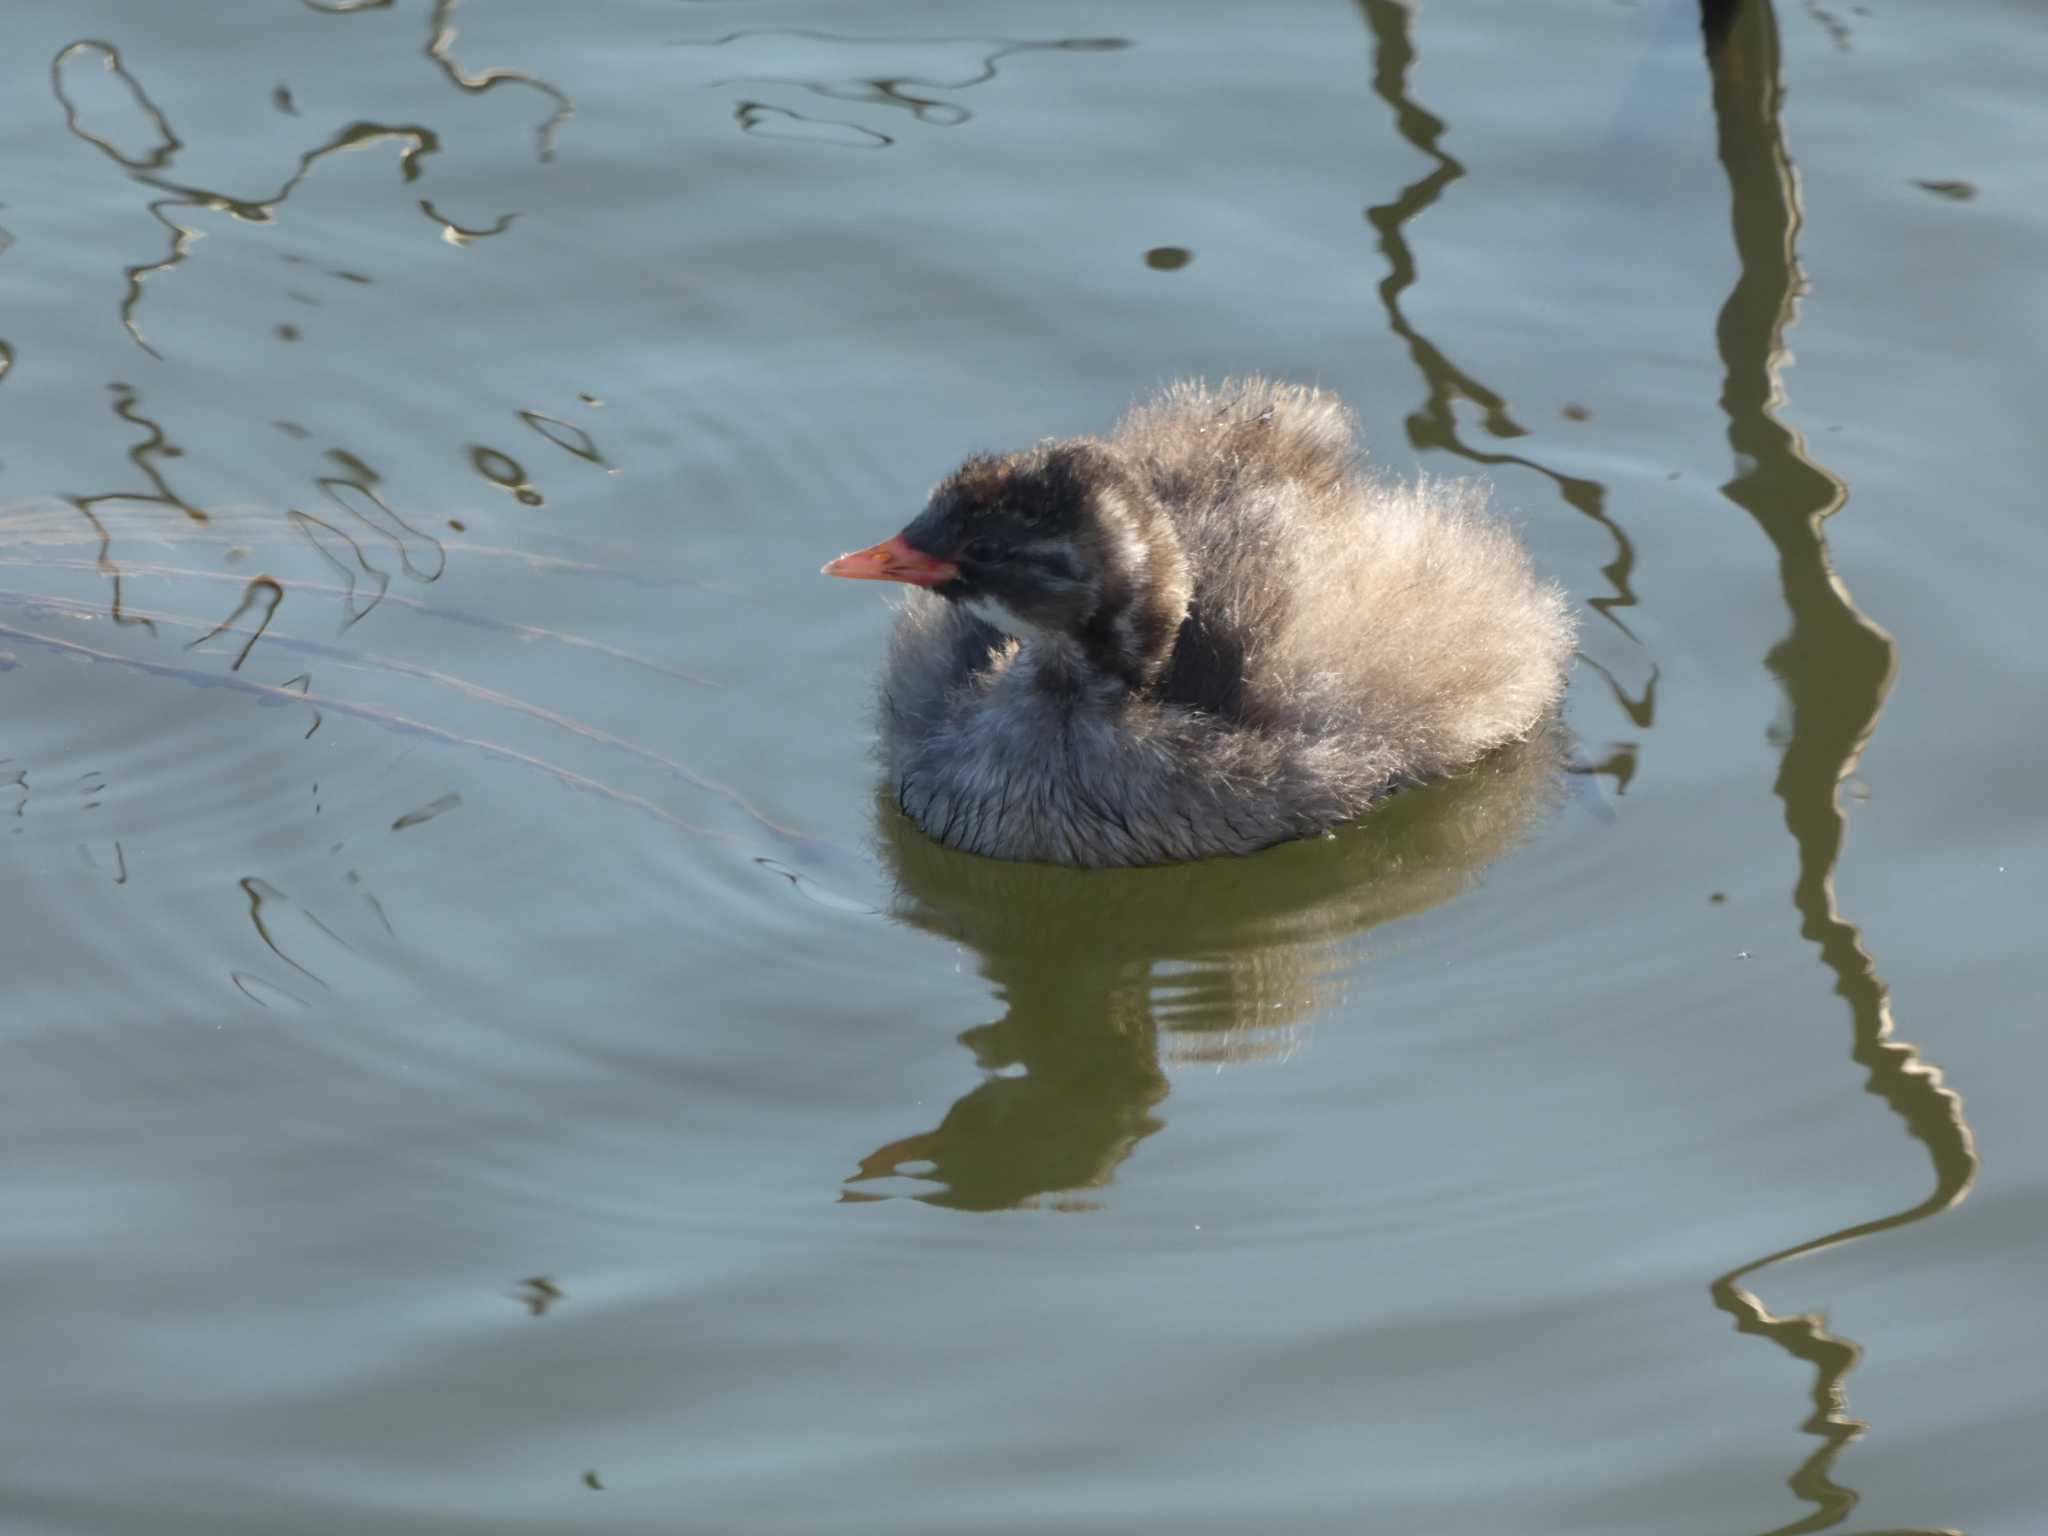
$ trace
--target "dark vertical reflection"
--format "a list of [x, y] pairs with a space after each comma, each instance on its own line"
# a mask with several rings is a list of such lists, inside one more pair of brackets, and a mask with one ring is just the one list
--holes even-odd
[[[1402, 308], [1403, 295], [1420, 279], [1416, 258], [1407, 238], [1407, 226], [1466, 174], [1464, 165], [1442, 146], [1447, 124], [1419, 104], [1409, 92], [1408, 76], [1417, 55], [1410, 34], [1411, 8], [1400, 0], [1358, 0], [1373, 41], [1373, 89], [1392, 109], [1400, 135], [1432, 163], [1429, 171], [1390, 200], [1364, 211], [1377, 236], [1388, 271], [1377, 287], [1390, 330], [1404, 342], [1426, 385], [1425, 402], [1406, 419], [1408, 437], [1416, 449], [1444, 449], [1480, 466], [1517, 465], [1549, 479], [1567, 504], [1602, 527], [1613, 541], [1614, 554], [1600, 570], [1612, 590], [1589, 598], [1588, 605], [1639, 647], [1641, 643], [1618, 614], [1638, 602], [1630, 584], [1636, 557], [1631, 538], [1605, 509], [1606, 488], [1598, 482], [1558, 472], [1522, 454], [1478, 448], [1462, 439], [1454, 406], [1462, 398], [1479, 409], [1488, 434], [1503, 440], [1527, 435], [1498, 393], [1457, 365], [1413, 326]], [[1617, 703], [1639, 729], [1653, 724], [1658, 673], [1653, 663], [1639, 694], [1633, 697], [1619, 680], [1589, 659], [1581, 658], [1604, 679]], [[1630, 770], [1636, 765], [1632, 749], [1624, 748]]]
[[1925, 1218], [1956, 1204], [1971, 1185], [1978, 1161], [1959, 1097], [1909, 1043], [1894, 1039], [1887, 991], [1857, 930], [1837, 909], [1833, 880], [1847, 825], [1837, 794], [1874, 728], [1896, 669], [1891, 637], [1860, 613], [1830, 563], [1821, 523], [1847, 500], [1845, 484], [1809, 459], [1801, 437], [1772, 414], [1782, 402], [1778, 371], [1802, 282], [1795, 252], [1801, 217], [1797, 181], [1782, 134], [1778, 32], [1770, 0], [1746, 0], [1740, 5], [1707, 3], [1704, 19], [1721, 160], [1728, 176], [1740, 275], [1718, 319], [1717, 338], [1726, 373], [1721, 400], [1738, 472], [1721, 490], [1756, 521], [1776, 551], [1792, 629], [1765, 657], [1788, 700], [1791, 726], [1775, 787], [1799, 855], [1793, 898], [1802, 937], [1816, 944], [1854, 1023], [1851, 1057], [1867, 1071], [1866, 1090], [1884, 1099], [1930, 1153], [1935, 1187], [1906, 1210], [1834, 1231], [1741, 1265], [1712, 1281], [1712, 1297], [1743, 1332], [1763, 1335], [1814, 1367], [1813, 1412], [1800, 1427], [1821, 1441], [1788, 1482], [1814, 1509], [1772, 1536], [1825, 1529], [1845, 1519], [1858, 1497], [1831, 1477], [1833, 1459], [1866, 1426], [1847, 1415], [1844, 1380], [1860, 1354], [1857, 1344], [1829, 1333], [1820, 1315], [1775, 1317], [1746, 1285], [1756, 1273], [1788, 1259]]
[[1709, 51], [1719, 49], [1725, 45], [1736, 18], [1742, 8], [1742, 0], [1701, 0], [1702, 31]]

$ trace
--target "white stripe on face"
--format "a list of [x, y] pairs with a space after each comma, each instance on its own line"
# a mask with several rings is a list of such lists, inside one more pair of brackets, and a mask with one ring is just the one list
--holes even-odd
[[995, 597], [985, 594], [961, 598], [962, 606], [1004, 634], [1027, 640], [1038, 638], [1053, 638], [1046, 630], [1019, 615]]

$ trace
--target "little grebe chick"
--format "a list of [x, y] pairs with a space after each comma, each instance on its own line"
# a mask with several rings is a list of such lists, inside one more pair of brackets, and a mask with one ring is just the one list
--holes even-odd
[[1101, 867], [1244, 853], [1336, 827], [1397, 788], [1456, 770], [1534, 729], [1560, 698], [1575, 631], [1563, 591], [1537, 579], [1517, 538], [1486, 513], [1484, 487], [1469, 481], [1392, 482], [1360, 468], [1351, 413], [1329, 393], [1253, 378], [1218, 388], [1180, 382], [1132, 411], [1107, 438], [1045, 442], [1016, 454], [972, 457], [936, 487], [925, 510], [895, 538], [827, 564], [826, 574], [910, 584], [893, 633], [882, 690], [881, 751], [901, 809], [940, 843], [993, 857]]

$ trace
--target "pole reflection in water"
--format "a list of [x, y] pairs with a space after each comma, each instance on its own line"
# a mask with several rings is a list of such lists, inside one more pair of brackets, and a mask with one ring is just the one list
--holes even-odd
[[[1642, 644], [1620, 615], [1639, 602], [1630, 584], [1637, 556], [1630, 535], [1606, 510], [1606, 489], [1600, 482], [1556, 471], [1527, 454], [1478, 448], [1463, 439], [1455, 406], [1461, 399], [1478, 408], [1488, 435], [1503, 440], [1526, 436], [1503, 397], [1457, 363], [1413, 325], [1402, 307], [1405, 295], [1419, 280], [1419, 265], [1407, 233], [1407, 227], [1467, 173], [1463, 164], [1442, 146], [1448, 124], [1420, 104], [1410, 91], [1408, 77], [1417, 55], [1411, 36], [1412, 8], [1400, 0], [1358, 0], [1372, 39], [1374, 92], [1392, 109], [1398, 133], [1431, 163], [1427, 171], [1388, 201], [1365, 209], [1388, 269], [1377, 288], [1389, 330], [1405, 345], [1425, 384], [1425, 400], [1406, 420], [1407, 435], [1416, 450], [1442, 449], [1483, 467], [1518, 466], [1550, 480], [1566, 504], [1601, 527], [1613, 542], [1613, 556], [1600, 570], [1611, 590], [1586, 598], [1586, 603], [1640, 652]], [[1658, 670], [1645, 654], [1646, 676], [1633, 694], [1609, 668], [1582, 652], [1579, 660], [1604, 679], [1616, 703], [1638, 729], [1648, 730], [1654, 722]], [[1636, 765], [1636, 743], [1616, 743], [1593, 771], [1613, 776], [1618, 791], [1625, 791]]]
[[916, 1179], [915, 1199], [973, 1211], [1009, 1208], [1049, 1195], [1059, 1205], [1087, 1203], [1073, 1193], [1104, 1185], [1140, 1141], [1159, 1130], [1172, 1065], [1259, 1059], [1291, 1052], [1310, 1020], [1344, 991], [1348, 941], [1383, 923], [1435, 907], [1470, 887], [1488, 863], [1512, 848], [1559, 799], [1565, 734], [1553, 724], [1453, 780], [1400, 794], [1332, 837], [1291, 844], [1253, 856], [1155, 868], [1093, 871], [995, 861], [943, 848], [916, 830], [885, 793], [877, 799], [878, 842], [897, 883], [890, 915], [974, 950], [1006, 1012], [960, 1036], [988, 1077], [955, 1104], [936, 1128], [894, 1140], [862, 1160], [842, 1199], [879, 1199], [876, 1180]]
[[1884, 1099], [1929, 1152], [1935, 1187], [1906, 1210], [1837, 1230], [1745, 1263], [1712, 1281], [1712, 1297], [1744, 1333], [1761, 1334], [1815, 1367], [1814, 1410], [1800, 1428], [1821, 1441], [1787, 1481], [1814, 1509], [1771, 1536], [1821, 1530], [1845, 1520], [1859, 1496], [1832, 1479], [1832, 1462], [1867, 1427], [1846, 1414], [1845, 1378], [1861, 1353], [1856, 1343], [1828, 1333], [1820, 1315], [1775, 1317], [1748, 1286], [1760, 1271], [1793, 1258], [1932, 1216], [1964, 1198], [1978, 1163], [1959, 1097], [1911, 1045], [1894, 1039], [1887, 991], [1856, 927], [1837, 910], [1833, 879], [1847, 826], [1837, 796], [1874, 728], [1897, 667], [1889, 635], [1860, 613], [1830, 562], [1821, 524], [1847, 501], [1847, 486], [1809, 458], [1801, 437], [1772, 414], [1783, 402], [1779, 371], [1803, 279], [1795, 255], [1801, 215], [1797, 180], [1782, 133], [1779, 39], [1770, 0], [1705, 0], [1703, 16], [1722, 162], [1730, 184], [1733, 236], [1742, 269], [1716, 325], [1725, 378], [1722, 401], [1738, 472], [1721, 490], [1756, 521], [1776, 549], [1792, 630], [1765, 658], [1788, 700], [1791, 725], [1775, 786], [1799, 856], [1793, 898], [1802, 937], [1817, 946], [1853, 1019], [1852, 1059], [1867, 1071], [1866, 1090]]

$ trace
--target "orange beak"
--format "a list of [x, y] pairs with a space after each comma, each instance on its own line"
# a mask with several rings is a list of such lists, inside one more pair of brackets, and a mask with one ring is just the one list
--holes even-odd
[[891, 580], [926, 587], [939, 585], [959, 576], [958, 566], [915, 550], [900, 534], [864, 550], [844, 555], [822, 567], [822, 574], [852, 579]]

